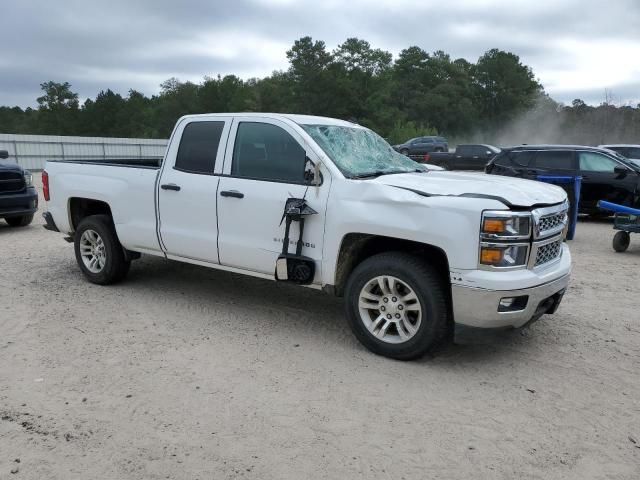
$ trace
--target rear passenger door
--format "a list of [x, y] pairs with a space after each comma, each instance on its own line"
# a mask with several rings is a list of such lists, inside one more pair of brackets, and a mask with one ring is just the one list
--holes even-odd
[[572, 176], [576, 174], [577, 167], [576, 165], [575, 152], [568, 150], [539, 150], [536, 154], [533, 164], [533, 168], [526, 168], [523, 177], [535, 180], [541, 175], [557, 175]]
[[219, 263], [217, 247], [217, 237], [218, 233], [216, 213], [217, 191], [226, 142], [231, 124], [231, 117], [205, 117], [201, 118], [187, 118], [177, 127], [161, 171], [157, 193], [158, 217], [159, 230], [162, 248], [169, 257], [178, 257], [213, 263]]

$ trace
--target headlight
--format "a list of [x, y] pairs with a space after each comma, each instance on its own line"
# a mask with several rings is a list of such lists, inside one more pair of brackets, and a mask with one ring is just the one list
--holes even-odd
[[486, 239], [521, 240], [528, 239], [531, 235], [531, 228], [532, 222], [530, 212], [494, 211], [485, 211], [482, 217], [481, 236]]
[[31, 187], [33, 184], [33, 177], [31, 172], [26, 170], [25, 170], [23, 174], [26, 187]]
[[480, 264], [488, 267], [501, 268], [512, 268], [527, 266], [529, 247], [529, 243], [514, 243], [510, 244], [496, 243], [481, 243], [480, 250]]

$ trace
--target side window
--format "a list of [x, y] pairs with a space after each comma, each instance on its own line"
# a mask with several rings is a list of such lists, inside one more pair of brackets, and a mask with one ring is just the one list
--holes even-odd
[[478, 145], [473, 147], [473, 155], [481, 157], [486, 157], [488, 149], [487, 148], [480, 145]]
[[425, 137], [423, 137], [421, 143], [430, 143], [428, 144], [434, 143], [434, 142], [433, 138]]
[[618, 163], [611, 159], [601, 154], [590, 152], [580, 152], [579, 155], [580, 170], [582, 171], [614, 173], [614, 170]]
[[209, 174], [213, 174], [219, 144], [224, 126], [224, 122], [191, 122], [184, 128], [179, 146], [174, 169], [192, 173]]
[[471, 148], [470, 146], [462, 145], [457, 148], [457, 153], [462, 156], [468, 156], [472, 154]]
[[544, 170], [573, 170], [573, 151], [564, 151], [542, 150], [537, 153], [535, 160], [535, 167]]
[[[527, 150], [522, 150], [520, 151], [512, 151], [509, 155], [511, 162], [517, 167], [528, 167], [536, 153], [535, 151]], [[503, 158], [506, 156], [504, 153], [499, 157]]]
[[234, 148], [231, 174], [238, 177], [295, 183], [303, 183], [306, 152], [292, 136], [280, 127], [271, 124], [252, 122], [241, 122], [238, 127]]

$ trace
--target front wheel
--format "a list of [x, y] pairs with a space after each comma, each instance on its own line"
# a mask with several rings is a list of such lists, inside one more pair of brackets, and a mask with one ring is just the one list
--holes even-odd
[[345, 293], [347, 319], [354, 334], [363, 345], [376, 354], [401, 360], [409, 360], [421, 357], [440, 343], [447, 336], [448, 320], [444, 282], [432, 267], [417, 257], [400, 252], [389, 252], [373, 256], [358, 265], [348, 280]]
[[622, 252], [626, 251], [629, 246], [630, 242], [630, 233], [623, 231], [618, 231], [614, 236], [612, 244], [613, 248], [616, 252]]
[[85, 276], [90, 282], [102, 285], [113, 284], [123, 279], [127, 275], [131, 262], [126, 260], [123, 248], [118, 239], [111, 218], [106, 215], [94, 215], [85, 218], [80, 223], [75, 233], [74, 247], [77, 263]]
[[403, 156], [404, 155], [408, 156], [409, 154], [409, 150], [407, 149], [401, 149], [400, 152]]
[[34, 217], [34, 214], [27, 215], [14, 217], [5, 218], [5, 221], [12, 227], [21, 227], [28, 226], [32, 221]]

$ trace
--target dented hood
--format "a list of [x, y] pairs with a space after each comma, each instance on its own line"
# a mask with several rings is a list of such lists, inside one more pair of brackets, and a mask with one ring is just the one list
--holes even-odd
[[500, 201], [508, 207], [527, 207], [557, 204], [563, 202], [566, 198], [566, 193], [562, 188], [536, 181], [478, 173], [439, 171], [430, 171], [426, 173], [414, 173], [383, 175], [371, 181], [411, 191], [417, 194], [425, 196], [456, 196], [478, 198], [488, 198]]

